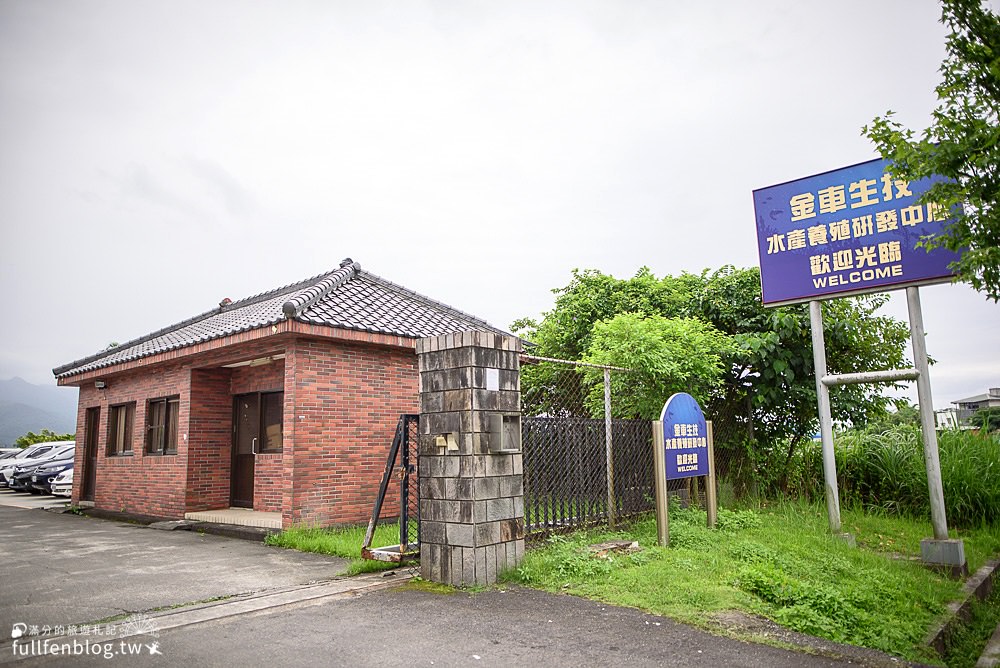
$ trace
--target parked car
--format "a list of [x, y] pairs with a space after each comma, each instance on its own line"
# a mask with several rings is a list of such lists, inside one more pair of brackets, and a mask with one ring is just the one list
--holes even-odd
[[36, 467], [32, 465], [20, 466], [14, 469], [8, 480], [8, 488], [15, 491], [22, 492], [26, 492], [30, 491], [31, 480], [30, 479], [33, 471]]
[[62, 470], [67, 466], [72, 466], [74, 461], [74, 448], [70, 449], [53, 457], [44, 457], [42, 461], [36, 462], [32, 461], [26, 462], [14, 469], [8, 481], [8, 487], [13, 490], [40, 493], [33, 488], [33, 478], [40, 469], [56, 469], [54, 473]]
[[50, 494], [57, 496], [69, 497], [72, 495], [74, 468], [69, 468], [57, 474], [51, 481]]
[[40, 465], [33, 470], [30, 476], [30, 493], [51, 494], [51, 482], [56, 476], [66, 470], [72, 469], [74, 465], [73, 459], [66, 461], [54, 461], [47, 464]]
[[63, 441], [50, 443], [36, 444], [25, 449], [25, 455], [0, 461], [0, 487], [9, 486], [14, 470], [19, 467], [39, 465], [58, 458], [73, 457], [75, 450], [75, 441]]
[[[42, 454], [59, 445], [65, 445], [72, 442], [66, 441], [62, 442], [47, 442], [30, 445], [24, 448], [15, 450], [9, 455], [8, 459], [23, 459]], [[0, 468], [7, 467], [4, 463]]]

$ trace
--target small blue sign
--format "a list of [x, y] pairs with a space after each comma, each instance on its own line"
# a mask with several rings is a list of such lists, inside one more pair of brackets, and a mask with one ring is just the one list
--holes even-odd
[[708, 435], [706, 419], [698, 403], [689, 393], [676, 393], [669, 398], [662, 411], [660, 420], [664, 430], [666, 477], [669, 480], [708, 475]]
[[934, 176], [911, 182], [895, 179], [887, 172], [888, 163], [883, 158], [753, 191], [764, 305], [771, 306], [947, 281], [954, 275], [947, 265], [959, 259], [959, 254], [941, 247], [930, 251], [918, 245], [922, 238], [940, 235], [952, 220], [950, 212], [934, 204], [918, 204], [919, 197], [943, 177]]

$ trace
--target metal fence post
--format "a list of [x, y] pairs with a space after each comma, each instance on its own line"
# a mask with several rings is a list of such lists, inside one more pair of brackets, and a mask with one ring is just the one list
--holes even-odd
[[809, 301], [815, 377], [822, 446], [822, 455], [828, 518], [831, 532], [838, 534], [841, 530], [841, 522], [836, 464], [832, 428], [832, 419], [828, 387], [822, 381], [827, 374], [825, 345], [821, 302], [817, 301]]
[[914, 365], [919, 374], [916, 381], [927, 476], [932, 525], [935, 540], [948, 540], [948, 532], [938, 447], [934, 419], [934, 414], [921, 306], [918, 287], [907, 287], [906, 290]]
[[607, 502], [609, 527], [614, 528], [616, 521], [614, 474], [611, 402], [610, 369], [606, 367], [603, 369], [604, 389], [605, 429], [606, 463], [607, 479]]
[[657, 523], [657, 536], [659, 545], [665, 547], [669, 546], [669, 501], [667, 491], [664, 434], [662, 421], [652, 421], [653, 443], [654, 481], [655, 503], [655, 512]]

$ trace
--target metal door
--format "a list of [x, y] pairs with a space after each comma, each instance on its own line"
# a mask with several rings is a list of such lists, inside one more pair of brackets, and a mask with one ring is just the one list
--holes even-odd
[[253, 508], [255, 458], [260, 446], [260, 405], [259, 394], [254, 393], [236, 396], [234, 400], [234, 435], [231, 482], [231, 506]]

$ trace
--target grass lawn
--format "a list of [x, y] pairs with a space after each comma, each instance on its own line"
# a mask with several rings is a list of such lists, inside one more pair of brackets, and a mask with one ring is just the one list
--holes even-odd
[[[529, 550], [521, 567], [504, 575], [507, 580], [552, 591], [564, 592], [640, 609], [711, 628], [715, 613], [736, 610], [762, 615], [796, 631], [888, 652], [911, 660], [941, 663], [932, 651], [920, 644], [931, 626], [945, 611], [945, 605], [960, 596], [960, 583], [926, 569], [917, 561], [920, 539], [931, 534], [930, 523], [896, 517], [872, 516], [848, 510], [843, 513], [844, 530], [855, 533], [858, 547], [853, 548], [829, 534], [824, 506], [783, 503], [738, 511], [720, 510], [718, 529], [708, 530], [703, 511], [670, 509], [670, 548], [657, 546], [655, 519], [642, 520], [623, 532], [592, 531], [551, 538], [541, 548]], [[1000, 527], [952, 533], [964, 539], [970, 570], [975, 570], [1000, 551]], [[644, 551], [605, 559], [591, 557], [586, 545], [613, 539], [638, 540]]]
[[[309, 552], [314, 552], [352, 559], [347, 571], [347, 575], [354, 575], [362, 573], [390, 570], [400, 565], [395, 563], [376, 561], [361, 558], [361, 550], [366, 530], [365, 525], [338, 529], [325, 529], [309, 527], [294, 527], [269, 536], [265, 540], [266, 544]], [[373, 546], [377, 547], [395, 544], [399, 541], [399, 525], [378, 525], [373, 540]]]

